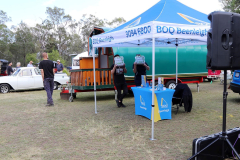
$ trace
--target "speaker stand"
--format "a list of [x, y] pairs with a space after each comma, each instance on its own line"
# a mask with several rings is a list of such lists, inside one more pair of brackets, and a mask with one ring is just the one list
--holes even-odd
[[[224, 84], [223, 101], [223, 115], [222, 132], [220, 136], [219, 134], [219, 137], [207, 146], [194, 155], [187, 160], [190, 160], [196, 157], [209, 147], [215, 143], [215, 142], [219, 141], [223, 142], [221, 143], [222, 145], [222, 157], [224, 160], [225, 156], [225, 151], [224, 153], [225, 149], [224, 142], [227, 142], [227, 145], [229, 145], [233, 151], [236, 157], [240, 160], [240, 157], [236, 150], [235, 150], [233, 146], [229, 140], [227, 135], [226, 132], [226, 114], [227, 98], [228, 92], [226, 92], [227, 80], [227, 70], [224, 70]], [[215, 155], [208, 155], [212, 157]]]

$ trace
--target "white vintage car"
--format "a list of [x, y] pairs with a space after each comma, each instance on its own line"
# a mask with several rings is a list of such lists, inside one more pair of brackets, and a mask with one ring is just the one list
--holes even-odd
[[[22, 67], [18, 69], [10, 76], [6, 76], [0, 77], [0, 92], [3, 93], [7, 93], [11, 90], [24, 90], [39, 89], [44, 88], [40, 69], [36, 67]], [[55, 73], [54, 80], [54, 89], [57, 89], [59, 85], [67, 84], [67, 83], [69, 80], [69, 75], [68, 77], [66, 73]]]

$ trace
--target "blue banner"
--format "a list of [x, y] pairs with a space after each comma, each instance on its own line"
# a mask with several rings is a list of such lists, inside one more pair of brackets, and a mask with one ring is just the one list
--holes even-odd
[[[171, 119], [171, 115], [172, 99], [173, 94], [175, 90], [169, 89], [165, 89], [167, 90], [159, 91], [155, 90], [155, 95], [154, 99], [155, 103], [154, 112], [154, 122], [165, 119]], [[135, 114], [137, 115], [141, 115], [148, 118], [149, 119], [151, 119], [152, 115], [152, 90], [149, 86], [149, 88], [143, 87], [145, 88], [137, 87], [132, 87], [133, 93], [134, 93], [135, 105]]]

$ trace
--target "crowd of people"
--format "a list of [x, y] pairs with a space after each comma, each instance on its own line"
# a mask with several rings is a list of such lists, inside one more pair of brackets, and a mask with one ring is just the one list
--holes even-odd
[[[8, 76], [12, 75], [14, 71], [21, 67], [21, 63], [19, 62], [17, 62], [16, 67], [14, 70], [12, 67], [12, 62], [10, 62], [12, 61], [8, 62], [7, 71]], [[56, 72], [58, 73], [62, 73], [63, 69], [64, 68], [62, 63], [60, 63], [60, 60], [57, 60], [57, 64], [56, 64], [55, 68], [57, 68]], [[37, 66], [33, 65], [33, 61], [30, 61], [27, 65], [27, 67], [35, 67]]]

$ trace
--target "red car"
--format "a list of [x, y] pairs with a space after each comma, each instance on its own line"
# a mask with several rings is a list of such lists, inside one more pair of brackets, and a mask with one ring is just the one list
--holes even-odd
[[210, 70], [209, 68], [208, 72], [208, 76], [205, 76], [204, 79], [206, 79], [210, 82], [219, 78], [221, 73], [221, 70]]
[[0, 76], [7, 76], [7, 70], [6, 70], [8, 65], [8, 61], [3, 59], [0, 59]]

